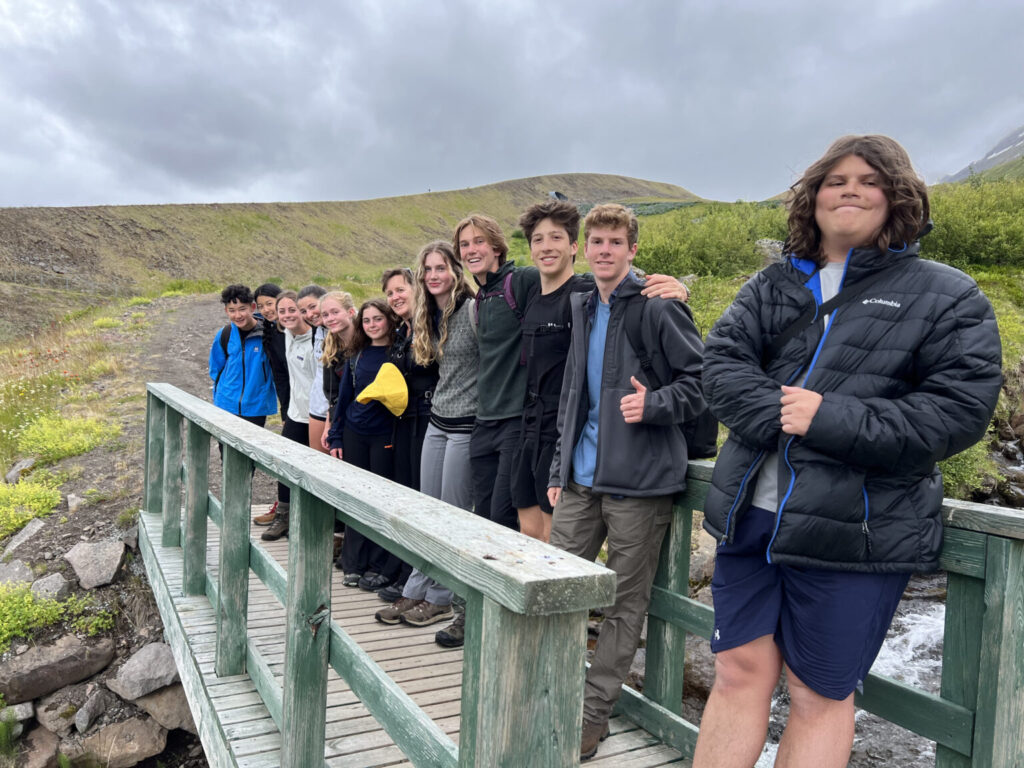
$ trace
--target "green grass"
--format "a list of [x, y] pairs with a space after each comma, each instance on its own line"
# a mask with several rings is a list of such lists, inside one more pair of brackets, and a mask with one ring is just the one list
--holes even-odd
[[58, 482], [51, 476], [37, 471], [32, 477], [22, 480], [15, 485], [0, 484], [0, 540], [14, 533], [34, 518], [51, 514], [60, 503], [61, 496]]
[[150, 298], [142, 296], [137, 296], [130, 298], [126, 304], [127, 307], [150, 305], [153, 302]]
[[20, 453], [35, 456], [44, 463], [51, 463], [63, 458], [85, 453], [121, 434], [119, 425], [103, 421], [97, 418], [77, 417], [67, 418], [55, 413], [46, 413], [40, 415], [29, 424], [19, 436], [18, 445]]
[[30, 638], [35, 631], [67, 620], [75, 630], [93, 636], [111, 629], [114, 624], [114, 616], [111, 610], [97, 608], [92, 597], [81, 598], [73, 596], [63, 601], [36, 597], [27, 584], [0, 584], [0, 653], [6, 652], [15, 638]]

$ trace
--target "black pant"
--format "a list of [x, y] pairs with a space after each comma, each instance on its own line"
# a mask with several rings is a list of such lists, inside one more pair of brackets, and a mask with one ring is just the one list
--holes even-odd
[[[429, 415], [416, 413], [395, 421], [394, 440], [394, 481], [415, 490], [420, 490], [420, 470], [423, 442], [429, 422]], [[392, 555], [395, 562], [389, 561], [385, 575], [391, 576], [391, 571], [395, 572], [394, 580], [398, 583], [405, 583], [412, 570], [411, 565]]]
[[[345, 462], [390, 479], [394, 473], [394, 451], [390, 434], [369, 436], [361, 435], [346, 426], [343, 435], [343, 458]], [[401, 562], [382, 547], [360, 533], [351, 526], [347, 526], [341, 553], [342, 570], [346, 573], [365, 573], [372, 570], [394, 579]]]
[[513, 460], [520, 437], [521, 423], [520, 416], [498, 421], [478, 421], [474, 427], [470, 444], [470, 456], [474, 498], [474, 511], [479, 515], [514, 530], [519, 530], [518, 515], [511, 498], [511, 473]]
[[[304, 445], [308, 445], [309, 436], [308, 423], [299, 422], [286, 418], [284, 419], [281, 435], [286, 438]], [[282, 482], [278, 482], [278, 501], [281, 503], [290, 503], [290, 486]]]

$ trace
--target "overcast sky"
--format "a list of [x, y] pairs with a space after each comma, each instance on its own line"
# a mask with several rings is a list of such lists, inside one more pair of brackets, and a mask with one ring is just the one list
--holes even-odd
[[458, 188], [541, 174], [571, 172], [615, 173], [678, 184], [705, 198], [759, 200], [781, 191], [840, 134], [880, 131], [901, 140], [929, 183], [964, 167], [1024, 122], [1024, 1], [968, 2], [961, 0], [869, 0], [840, 4], [815, 0], [779, 2], [555, 2], [411, 1], [287, 3], [268, 0], [0, 0], [0, 206], [265, 201], [348, 200]]

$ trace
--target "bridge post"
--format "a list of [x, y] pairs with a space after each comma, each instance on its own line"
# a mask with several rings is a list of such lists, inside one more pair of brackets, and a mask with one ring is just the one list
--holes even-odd
[[980, 666], [972, 759], [971, 766], [996, 768], [1018, 766], [1024, 750], [1024, 667], [1024, 541], [989, 536], [984, 599], [985, 610], [981, 634]]
[[327, 677], [330, 634], [331, 587], [334, 509], [304, 489], [293, 489], [288, 542], [287, 621], [286, 629], [283, 704], [283, 722], [289, 725], [282, 733], [282, 765], [286, 768], [304, 768], [322, 763], [324, 754]]
[[147, 418], [145, 472], [146, 477], [144, 507], [148, 513], [162, 512], [162, 487], [163, 481], [165, 413], [167, 407], [162, 400], [150, 392], [147, 399]]
[[192, 596], [205, 594], [206, 589], [206, 562], [209, 491], [209, 463], [210, 437], [202, 427], [189, 420], [187, 430], [186, 473], [187, 480], [185, 536], [183, 558], [183, 594]]
[[247, 615], [249, 565], [252, 464], [251, 459], [230, 445], [223, 444], [223, 457], [222, 522], [219, 556], [219, 585], [216, 609], [216, 636], [215, 671], [218, 676], [240, 675], [246, 671]]
[[463, 662], [462, 715], [459, 745], [459, 767], [522, 766], [541, 768], [578, 766], [584, 685], [587, 611], [548, 615], [519, 615], [476, 592], [467, 597], [467, 623]]
[[181, 491], [182, 445], [182, 415], [171, 407], [165, 407], [165, 418], [162, 490], [162, 522], [161, 545], [167, 547], [176, 547], [181, 545]]

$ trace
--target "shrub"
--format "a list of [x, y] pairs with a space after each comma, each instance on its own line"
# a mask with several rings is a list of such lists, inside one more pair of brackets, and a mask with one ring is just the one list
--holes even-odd
[[18, 531], [33, 518], [50, 515], [60, 503], [60, 494], [57, 481], [50, 476], [37, 473], [30, 479], [21, 481], [14, 485], [0, 484], [0, 539]]
[[35, 456], [44, 462], [50, 463], [66, 457], [81, 454], [120, 434], [120, 428], [118, 424], [105, 423], [95, 418], [65, 418], [55, 413], [48, 413], [39, 416], [25, 428], [18, 439], [18, 445], [21, 452]]
[[115, 318], [99, 318], [93, 321], [93, 327], [99, 329], [109, 329], [121, 327], [122, 323], [121, 321]]
[[922, 255], [950, 264], [966, 271], [973, 267], [1011, 266], [1019, 269], [1024, 266], [1024, 216], [1020, 215], [1024, 207], [1024, 180], [940, 185], [930, 190], [934, 231], [922, 239]]
[[149, 305], [152, 303], [151, 299], [146, 297], [141, 296], [137, 296], [128, 300], [127, 305], [129, 307], [145, 305]]
[[998, 478], [998, 467], [989, 452], [989, 440], [984, 438], [973, 446], [939, 463], [943, 476], [944, 496], [959, 499], [970, 499], [972, 494], [984, 486], [986, 478]]
[[64, 601], [35, 597], [28, 584], [0, 584], [0, 653], [6, 652], [10, 647], [12, 640], [17, 637], [28, 637], [35, 630], [50, 626], [67, 619], [75, 630], [94, 636], [113, 627], [114, 623], [113, 613], [107, 609], [95, 609], [95, 602], [91, 597], [81, 598], [73, 596]]

